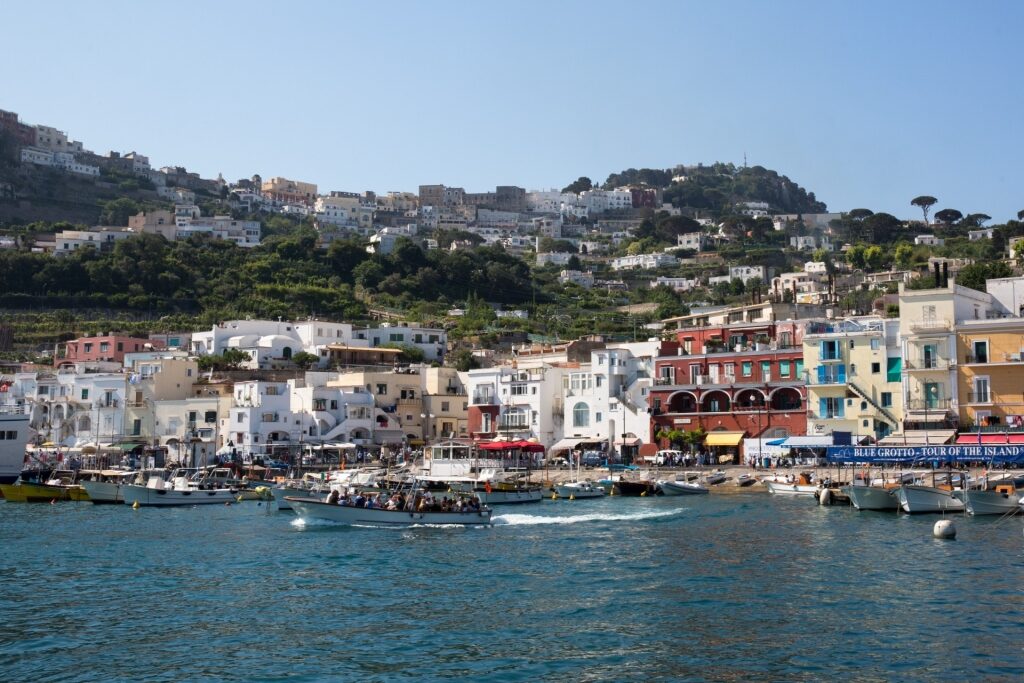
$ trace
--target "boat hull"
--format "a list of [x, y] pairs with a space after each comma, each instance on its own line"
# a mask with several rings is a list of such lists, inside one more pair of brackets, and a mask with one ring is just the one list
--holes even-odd
[[815, 485], [800, 484], [784, 482], [777, 482], [765, 480], [763, 483], [768, 489], [771, 494], [778, 495], [803, 496], [814, 496], [818, 494], [819, 487]]
[[622, 496], [630, 496], [635, 497], [639, 496], [652, 495], [656, 494], [656, 487], [652, 482], [619, 480], [615, 485], [618, 494]]
[[589, 483], [580, 482], [578, 483], [569, 483], [556, 485], [555, 488], [556, 495], [560, 498], [572, 498], [579, 499], [604, 497], [606, 493], [605, 489], [598, 485]]
[[952, 492], [942, 489], [932, 487], [913, 485], [904, 485], [897, 490], [900, 507], [903, 511], [911, 514], [926, 513], [962, 512], [966, 509], [964, 502], [953, 496]]
[[477, 496], [483, 505], [495, 505], [516, 504], [535, 503], [540, 502], [543, 498], [543, 489], [537, 488], [510, 490], [500, 490], [496, 489], [489, 492], [483, 489], [475, 489], [472, 494]]
[[669, 496], [686, 495], [693, 495], [708, 494], [709, 490], [703, 486], [694, 483], [664, 480], [658, 483], [663, 495]]
[[486, 507], [474, 512], [423, 512], [395, 511], [376, 508], [363, 508], [352, 506], [343, 506], [309, 498], [288, 497], [288, 502], [299, 517], [303, 519], [318, 519], [340, 524], [378, 526], [453, 525], [463, 526], [470, 525], [491, 525], [492, 511]]
[[869, 486], [846, 486], [841, 489], [850, 499], [852, 505], [859, 510], [895, 511], [899, 509], [899, 502], [892, 489]]
[[141, 506], [160, 507], [221, 504], [237, 501], [237, 493], [228, 489], [193, 490], [161, 489], [151, 488], [146, 486], [126, 485], [121, 487], [124, 503], [130, 505], [137, 503]]
[[965, 491], [965, 503], [968, 513], [974, 515], [997, 515], [1012, 514], [1021, 510], [1021, 496], [1018, 492], [1010, 493], [995, 491]]
[[80, 485], [60, 486], [26, 482], [21, 482], [14, 484], [6, 484], [0, 485], [4, 498], [10, 502], [45, 503], [56, 501], [89, 501], [89, 495]]
[[88, 494], [90, 500], [95, 504], [124, 504], [124, 499], [121, 491], [122, 485], [113, 482], [95, 481], [86, 480], [81, 482], [81, 484]]

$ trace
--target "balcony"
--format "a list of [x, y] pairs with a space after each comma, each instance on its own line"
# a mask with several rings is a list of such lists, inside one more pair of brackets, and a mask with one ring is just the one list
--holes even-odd
[[965, 356], [965, 364], [986, 364], [994, 361], [994, 359], [989, 359], [991, 358], [987, 355], [978, 356], [976, 355], [969, 354]]
[[911, 321], [909, 324], [911, 331], [918, 332], [947, 332], [952, 330], [952, 325], [951, 321], [942, 319], [928, 319], [924, 320]]
[[671, 386], [675, 384], [675, 380], [674, 376], [663, 376], [659, 377], [656, 377], [654, 381], [655, 386]]
[[908, 401], [906, 407], [908, 411], [926, 412], [933, 411], [937, 413], [947, 411], [951, 406], [951, 399], [912, 399]]
[[815, 386], [845, 385], [847, 382], [847, 376], [845, 372], [839, 372], [835, 371], [831, 368], [827, 368], [831, 371], [822, 373], [807, 373], [806, 380], [808, 384]]
[[942, 357], [919, 357], [907, 359], [905, 366], [909, 371], [925, 371], [948, 370], [950, 367], [950, 359]]
[[972, 392], [968, 394], [968, 403], [973, 404], [991, 404], [993, 401], [993, 396], [991, 391], [984, 391], [982, 392]]
[[489, 394], [480, 394], [474, 393], [471, 402], [472, 405], [496, 405], [497, 401], [496, 396]]

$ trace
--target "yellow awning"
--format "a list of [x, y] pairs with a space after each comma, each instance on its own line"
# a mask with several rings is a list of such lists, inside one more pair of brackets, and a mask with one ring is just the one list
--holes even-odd
[[723, 432], [712, 432], [707, 434], [705, 440], [705, 445], [710, 446], [738, 446], [743, 440], [745, 432]]

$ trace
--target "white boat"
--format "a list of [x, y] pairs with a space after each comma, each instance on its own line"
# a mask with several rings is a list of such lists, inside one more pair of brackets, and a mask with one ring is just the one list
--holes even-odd
[[964, 492], [964, 500], [968, 514], [976, 515], [996, 515], [1013, 514], [1021, 510], [1023, 500], [1020, 491], [999, 487], [994, 490], [969, 490]]
[[810, 473], [805, 472], [795, 476], [791, 474], [781, 474], [769, 475], [761, 478], [761, 482], [766, 486], [771, 494], [782, 495], [816, 496], [820, 488], [818, 484], [812, 482], [812, 477]]
[[0, 411], [0, 433], [4, 438], [0, 440], [0, 484], [13, 484], [20, 476], [26, 458], [26, 446], [29, 436], [29, 416], [21, 406], [1, 406]]
[[778, 481], [764, 480], [762, 483], [766, 486], [771, 494], [780, 495], [813, 496], [817, 495], [819, 488], [817, 485], [793, 483]]
[[124, 485], [121, 490], [125, 504], [132, 506], [137, 503], [141, 506], [185, 506], [211, 504], [222, 504], [236, 501], [238, 494], [235, 490], [223, 488], [202, 488], [194, 485], [184, 476], [176, 476], [167, 481], [158, 476], [151, 476], [145, 486], [137, 485]]
[[95, 504], [124, 504], [122, 488], [133, 483], [139, 474], [138, 472], [129, 470], [81, 470], [79, 474], [78, 482], [88, 494], [90, 500]]
[[929, 513], [962, 512], [966, 509], [963, 501], [954, 496], [951, 490], [936, 487], [912, 484], [905, 484], [896, 490], [901, 510], [910, 513]]
[[853, 506], [859, 510], [899, 510], [899, 502], [895, 494], [896, 487], [887, 488], [880, 486], [846, 486], [841, 489], [850, 499]]
[[696, 482], [671, 480], [660, 480], [655, 483], [660, 488], [662, 495], [670, 496], [683, 495], [696, 495], [709, 493], [709, 489]]
[[491, 525], [492, 510], [485, 505], [476, 511], [468, 512], [418, 511], [390, 510], [379, 508], [369, 508], [331, 503], [313, 498], [289, 497], [288, 502], [300, 518], [325, 520], [341, 524], [356, 525], [388, 526], [439, 525]]
[[701, 480], [706, 486], [716, 485], [724, 482], [727, 478], [726, 472], [722, 470], [718, 470], [704, 474]]
[[555, 489], [556, 495], [560, 498], [573, 499], [595, 498], [604, 497], [606, 493], [605, 489], [598, 484], [586, 480], [582, 481], [576, 481], [555, 485]]

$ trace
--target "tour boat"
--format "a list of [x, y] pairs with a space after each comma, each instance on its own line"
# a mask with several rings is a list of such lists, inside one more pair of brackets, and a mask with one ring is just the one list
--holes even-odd
[[186, 476], [178, 475], [166, 481], [158, 476], [151, 476], [145, 486], [135, 485], [124, 485], [121, 490], [125, 504], [132, 505], [163, 507], [229, 503], [237, 500], [238, 492], [228, 488], [205, 488], [193, 485]]
[[705, 494], [709, 493], [709, 489], [699, 483], [687, 481], [669, 480], [660, 480], [656, 482], [662, 494], [667, 496]]
[[880, 486], [853, 486], [846, 486], [841, 489], [850, 499], [852, 505], [859, 510], [899, 510], [899, 502], [895, 494], [897, 486], [884, 487]]
[[1019, 491], [1010, 486], [997, 486], [995, 490], [970, 490], [964, 492], [965, 504], [968, 513], [974, 515], [994, 515], [1013, 514], [1020, 511], [1023, 499]]
[[73, 483], [74, 476], [72, 472], [55, 472], [51, 478], [44, 482], [20, 481], [14, 484], [4, 484], [0, 485], [4, 498], [10, 502], [45, 503], [56, 501], [88, 501], [90, 496], [82, 486]]
[[555, 489], [556, 495], [560, 498], [575, 498], [575, 499], [604, 497], [606, 493], [605, 489], [596, 483], [584, 480], [585, 481], [574, 481], [555, 485]]
[[952, 490], [938, 487], [909, 484], [905, 484], [896, 490], [900, 506], [903, 511], [909, 513], [929, 513], [962, 512], [966, 509], [964, 501], [954, 496]]
[[485, 505], [478, 510], [467, 512], [389, 510], [382, 508], [369, 508], [350, 505], [341, 505], [312, 498], [288, 497], [287, 501], [300, 518], [324, 520], [341, 524], [356, 525], [386, 526], [441, 525], [491, 525], [492, 510]]
[[125, 470], [81, 470], [79, 474], [79, 482], [88, 494], [89, 500], [95, 504], [124, 504], [122, 491], [123, 486], [134, 482], [139, 473], [135, 471]]
[[12, 484], [18, 480], [25, 462], [26, 452], [26, 446], [29, 436], [29, 416], [21, 406], [2, 406], [0, 410], [0, 433], [4, 438], [0, 440], [0, 484]]

